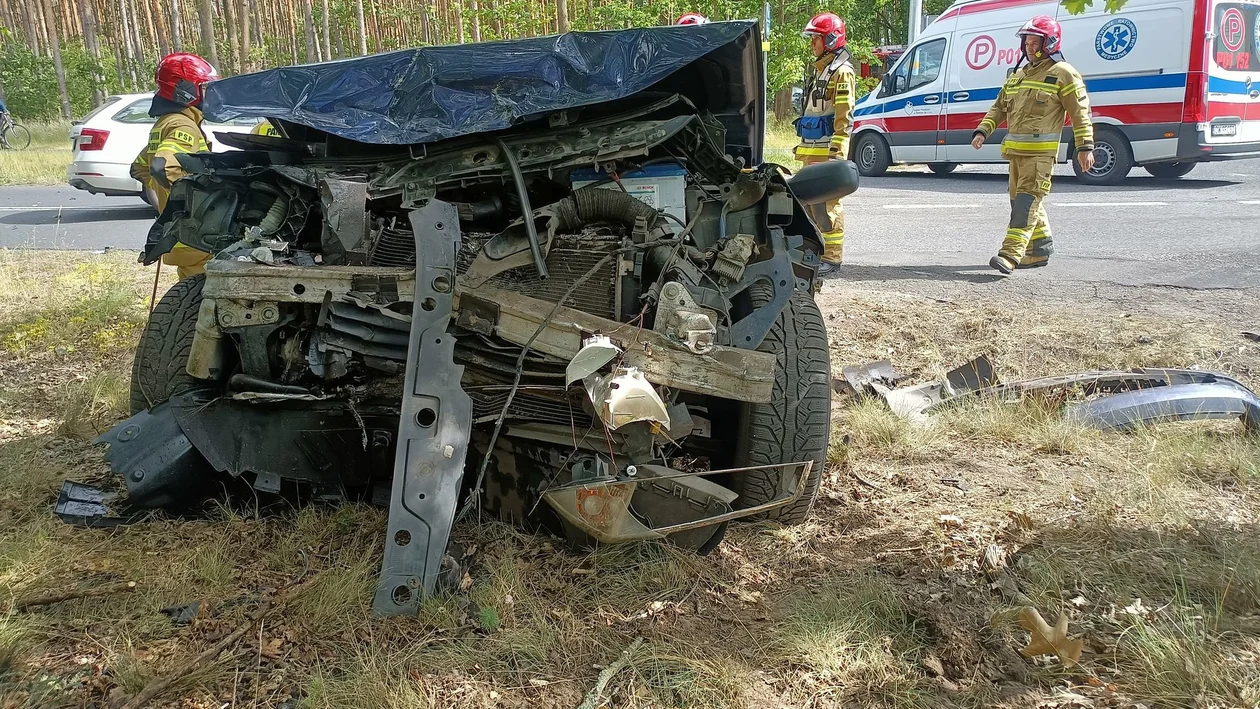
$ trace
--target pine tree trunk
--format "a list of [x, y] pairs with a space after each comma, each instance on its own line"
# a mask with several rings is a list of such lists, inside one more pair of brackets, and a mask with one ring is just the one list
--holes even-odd
[[220, 65], [214, 33], [214, 16], [212, 0], [198, 0], [198, 11], [201, 33], [201, 55], [217, 69]]
[[298, 48], [296, 34], [296, 23], [292, 4], [292, 0], [286, 0], [282, 3], [283, 7], [283, 13], [282, 18], [285, 24], [284, 34], [289, 40], [289, 44], [291, 60], [290, 63], [294, 65], [298, 64]]
[[313, 63], [318, 61], [318, 54], [316, 44], [316, 37], [313, 19], [312, 0], [304, 0], [303, 5], [303, 16], [305, 36], [305, 58], [307, 63]]
[[557, 20], [557, 26], [558, 32], [562, 34], [570, 31], [570, 24], [567, 0], [556, 0]]
[[35, 19], [35, 10], [30, 0], [20, 0], [23, 14], [23, 18], [26, 28], [26, 35], [27, 43], [33, 54], [41, 57], [39, 37]]
[[329, 3], [328, 0], [322, 0], [322, 30], [324, 53], [324, 58], [327, 62], [333, 59], [330, 31]]
[[63, 118], [69, 122], [72, 118], [72, 112], [67, 87], [65, 69], [62, 61], [56, 12], [51, 0], [45, 0], [45, 13], [54, 64], [55, 68]]
[[454, 4], [455, 22], [457, 29], [457, 41], [460, 45], [465, 43], [465, 37], [463, 21], [463, 4], [462, 0], [453, 0]]
[[428, 5], [427, 0], [423, 0], [420, 6], [419, 10], [421, 26], [421, 42], [426, 45], [432, 45], [432, 31]]
[[127, 69], [130, 79], [130, 85], [133, 91], [139, 91], [139, 83], [137, 74], [135, 53], [132, 41], [131, 19], [127, 11], [126, 0], [119, 0], [118, 3], [122, 34], [120, 41], [122, 43], [124, 52], [119, 58], [120, 62], [125, 57]]
[[[158, 44], [160, 52], [159, 59], [171, 53], [169, 38], [172, 35], [168, 26], [169, 19], [162, 11], [161, 0], [152, 0], [158, 3], [156, 11], [148, 10], [152, 16], [152, 20], [156, 26], [158, 40]], [[141, 0], [147, 6], [150, 0]], [[89, 0], [81, 0], [86, 4]]]
[[41, 0], [27, 0], [28, 7], [32, 8], [33, 19], [36, 35], [36, 53], [40, 53], [40, 50], [47, 53], [50, 49], [47, 27], [44, 16], [45, 12]]
[[236, 9], [234, 4], [235, 0], [222, 0], [222, 12], [221, 16], [226, 33], [227, 49], [224, 59], [226, 67], [234, 73], [239, 73], [240, 67], [238, 62], [239, 44], [237, 37]]
[[472, 0], [472, 36], [473, 42], [478, 43], [482, 41], [481, 32], [481, 21], [480, 17], [481, 11], [481, 5], [480, 0]]
[[375, 2], [368, 0], [371, 13], [371, 24], [373, 40], [376, 54], [382, 52], [382, 39], [378, 14]]
[[[172, 45], [175, 52], [182, 52], [183, 48], [180, 5], [180, 0], [171, 0], [171, 33]], [[89, 2], [92, 0], [83, 0]]]
[[100, 45], [97, 36], [97, 22], [93, 0], [81, 0], [79, 4], [85, 49], [92, 61], [91, 73], [93, 86], [93, 107], [99, 106], [103, 102], [106, 95], [106, 79], [102, 73]]
[[356, 0], [356, 8], [360, 45], [360, 55], [368, 55], [367, 42], [367, 38], [363, 6], [363, 0]]

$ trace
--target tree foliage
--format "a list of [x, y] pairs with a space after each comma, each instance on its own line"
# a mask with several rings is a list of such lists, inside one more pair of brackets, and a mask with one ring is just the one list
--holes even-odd
[[[151, 90], [153, 71], [159, 56], [168, 51], [203, 51], [203, 26], [213, 28], [213, 47], [222, 76], [305, 62], [308, 56], [325, 61], [359, 54], [361, 43], [372, 53], [409, 47], [547, 35], [559, 31], [559, 0], [239, 0], [0, 0], [0, 89], [13, 113], [33, 120], [58, 116], [61, 102], [49, 38], [59, 35], [67, 97], [75, 117], [90, 111], [98, 95]], [[563, 0], [569, 27], [576, 31], [670, 24], [682, 13], [696, 10], [714, 19], [760, 19], [765, 11], [759, 0]], [[799, 30], [822, 8], [814, 1], [774, 0], [770, 4], [771, 45], [768, 60], [768, 84], [772, 95], [801, 81], [808, 57], [808, 47]], [[872, 60], [875, 46], [905, 43], [909, 0], [835, 0], [825, 8], [846, 18], [850, 49], [858, 61]], [[925, 13], [940, 14], [951, 0], [925, 0]], [[1097, 0], [1062, 0], [1072, 12], [1082, 12]], [[1101, 0], [1113, 11], [1125, 0]], [[326, 18], [329, 29], [327, 41], [322, 30]]]

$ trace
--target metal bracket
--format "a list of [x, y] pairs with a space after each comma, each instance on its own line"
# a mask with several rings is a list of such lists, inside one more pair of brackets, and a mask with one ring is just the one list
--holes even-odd
[[760, 307], [733, 324], [730, 329], [730, 342], [733, 347], [748, 349], [756, 349], [772, 328], [776, 319], [787, 304], [797, 284], [797, 280], [785, 243], [774, 243], [783, 239], [781, 231], [778, 240], [772, 237], [769, 242], [773, 250], [772, 258], [747, 266], [740, 282], [731, 288], [727, 295], [731, 298], [746, 290], [760, 279], [769, 282], [773, 290], [773, 297], [770, 302]]
[[447, 332], [452, 312], [457, 252], [461, 238], [456, 206], [433, 199], [409, 214], [417, 246], [416, 292], [409, 343], [383, 566], [373, 609], [384, 616], [411, 613], [417, 609], [421, 598], [434, 590], [454, 519], [471, 429], [472, 402], [460, 385], [463, 367], [454, 363], [455, 337]]

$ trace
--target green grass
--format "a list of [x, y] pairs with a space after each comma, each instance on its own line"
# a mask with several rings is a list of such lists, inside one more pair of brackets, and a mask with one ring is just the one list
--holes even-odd
[[68, 133], [70, 126], [65, 122], [22, 123], [31, 132], [31, 145], [24, 150], [0, 150], [0, 185], [46, 185], [65, 184], [67, 177], [67, 169], [72, 159], [72, 153]]
[[[1102, 433], [1065, 422], [1051, 401], [970, 401], [919, 427], [896, 418], [879, 401], [837, 402], [832, 455], [812, 517], [800, 526], [733, 524], [716, 552], [704, 558], [658, 542], [567, 552], [561, 540], [495, 522], [456, 525], [457, 542], [475, 547], [467, 591], [426, 600], [417, 617], [376, 618], [371, 612], [388, 512], [362, 503], [271, 512], [244, 498], [195, 520], [165, 517], [113, 530], [71, 529], [49, 513], [62, 479], [109, 480], [100, 452], [83, 439], [124, 416], [129, 358], [143, 320], [153, 271], [134, 264], [134, 254], [62, 255], [0, 251], [0, 705], [104, 705], [112, 687], [131, 694], [234, 628], [265, 592], [309, 571], [303, 590], [220, 658], [173, 688], [161, 702], [274, 709], [285, 703], [304, 707], [577, 706], [598, 676], [638, 636], [645, 640], [607, 687], [605, 706], [646, 707], [1035, 706], [1050, 702], [1068, 678], [1082, 694], [1091, 676], [1118, 687], [1116, 697], [1096, 696], [1098, 706], [1255, 706], [1260, 696], [1254, 665], [1260, 654], [1260, 547], [1255, 543], [1260, 452], [1234, 422], [1158, 427], [1128, 435]], [[1237, 331], [1172, 317], [1156, 321], [978, 300], [939, 303], [840, 284], [822, 293], [837, 364], [890, 357], [919, 382], [979, 352], [991, 352], [1006, 380], [1100, 366], [1166, 364], [1224, 368], [1249, 381], [1260, 368], [1260, 347], [1240, 351]], [[988, 586], [976, 562], [993, 542], [1007, 550], [1011, 578], [1051, 621], [1065, 609], [1071, 635], [1089, 639], [1079, 671], [1021, 659], [1024, 631], [991, 621], [1010, 611], [1009, 601]], [[135, 592], [8, 614], [6, 599], [121, 579], [137, 581]], [[160, 608], [203, 600], [203, 613], [192, 626], [174, 626]], [[933, 677], [924, 660], [940, 658], [949, 677]], [[265, 657], [259, 644], [278, 641], [282, 658]], [[1140, 598], [1149, 612], [1134, 616], [1123, 610]], [[1018, 690], [1018, 698], [999, 697], [995, 683]]]

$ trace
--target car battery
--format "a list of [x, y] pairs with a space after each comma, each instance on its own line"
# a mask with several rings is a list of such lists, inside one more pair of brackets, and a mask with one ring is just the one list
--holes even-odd
[[676, 163], [670, 163], [649, 165], [637, 170], [618, 174], [621, 188], [607, 172], [585, 168], [573, 170], [570, 175], [571, 187], [575, 189], [598, 183], [600, 188], [625, 189], [627, 193], [658, 210], [667, 212], [682, 222], [686, 223], [686, 197], [685, 192], [687, 171]]

